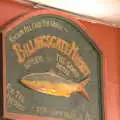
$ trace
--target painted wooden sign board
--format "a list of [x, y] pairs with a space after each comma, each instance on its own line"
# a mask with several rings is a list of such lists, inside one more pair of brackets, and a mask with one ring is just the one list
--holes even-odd
[[34, 10], [21, 17], [14, 21], [5, 28], [2, 32], [3, 73], [3, 113], [3, 117], [13, 119], [18, 119], [23, 120], [27, 119], [32, 120], [103, 120], [103, 114], [102, 97], [101, 90], [102, 74], [101, 70], [102, 66], [101, 62], [101, 52], [95, 44], [87, 35], [82, 29], [80, 22], [68, 14], [62, 12], [46, 10]]

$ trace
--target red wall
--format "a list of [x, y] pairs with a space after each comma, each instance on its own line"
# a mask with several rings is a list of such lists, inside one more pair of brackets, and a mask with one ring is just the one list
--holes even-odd
[[120, 66], [119, 60], [120, 60], [119, 48], [120, 42], [119, 43], [120, 35], [120, 30], [115, 28], [110, 27], [98, 24], [92, 24], [87, 22], [83, 22], [87, 29], [86, 30], [90, 37], [94, 40], [102, 51], [103, 51], [104, 65], [103, 67], [105, 68], [104, 71], [104, 95], [105, 101], [104, 99], [105, 109], [105, 120], [120, 120], [120, 79], [119, 81], [120, 75], [120, 70], [119, 66]]
[[[85, 29], [88, 34], [96, 43], [103, 53], [103, 58], [104, 78], [104, 95], [105, 113], [105, 120], [120, 120], [120, 96], [120, 80], [119, 82], [120, 74], [119, 76], [120, 67], [119, 69], [120, 64], [118, 60], [120, 59], [119, 48], [120, 42], [119, 44], [120, 34], [120, 30], [115, 28], [109, 27], [104, 25], [96, 24], [89, 23], [84, 21], [80, 21], [85, 27]], [[0, 28], [1, 28], [10, 21], [14, 18], [32, 9], [30, 6], [26, 6], [12, 1], [14, 0], [0, 0]]]

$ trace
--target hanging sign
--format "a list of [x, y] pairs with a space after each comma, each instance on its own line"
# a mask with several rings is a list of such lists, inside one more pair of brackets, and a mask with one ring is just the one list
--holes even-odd
[[66, 14], [60, 12], [45, 10], [36, 10], [25, 15], [19, 18], [4, 29], [2, 33], [3, 49], [3, 76], [4, 110], [4, 116], [10, 118], [18, 119], [23, 119], [27, 118], [34, 120], [38, 119], [43, 120], [102, 120], [101, 93], [101, 55], [94, 42], [87, 35], [82, 29], [80, 22]]

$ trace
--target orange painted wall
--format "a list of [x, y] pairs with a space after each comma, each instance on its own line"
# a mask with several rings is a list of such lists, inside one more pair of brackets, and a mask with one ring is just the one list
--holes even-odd
[[119, 64], [120, 56], [119, 51], [120, 39], [120, 31], [119, 29], [106, 26], [98, 24], [92, 24], [87, 22], [83, 22], [84, 24], [87, 28], [86, 30], [88, 34], [96, 43], [103, 52], [103, 60], [104, 58], [103, 67], [105, 68], [104, 71], [104, 95], [105, 101], [104, 99], [105, 107], [105, 120], [120, 120], [120, 79], [119, 81], [120, 75], [120, 67], [119, 69], [120, 63]]
[[[98, 24], [94, 24], [87, 22], [83, 21], [79, 21], [85, 26], [85, 30], [88, 34], [96, 43], [103, 53], [103, 65], [104, 71], [103, 76], [104, 80], [103, 84], [104, 84], [103, 90], [104, 88], [104, 96], [105, 114], [105, 120], [120, 120], [120, 80], [119, 81], [120, 75], [120, 70], [119, 66], [120, 66], [119, 60], [120, 60], [119, 48], [120, 42], [119, 43], [120, 35], [120, 29], [110, 27], [103, 25]], [[25, 5], [14, 2], [14, 0], [0, 0], [0, 28], [1, 28], [10, 21], [20, 15], [32, 9], [30, 6]]]

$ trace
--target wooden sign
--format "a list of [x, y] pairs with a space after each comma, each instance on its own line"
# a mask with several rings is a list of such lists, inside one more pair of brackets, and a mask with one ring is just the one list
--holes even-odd
[[102, 96], [101, 91], [102, 74], [101, 53], [95, 44], [93, 40], [91, 40], [83, 30], [79, 21], [74, 18], [68, 14], [62, 12], [46, 10], [35, 10], [19, 18], [6, 27], [2, 32], [3, 61], [3, 104], [3, 116], [6, 118], [17, 119], [26, 120], [24, 119], [35, 120], [102, 120], [103, 116]]

